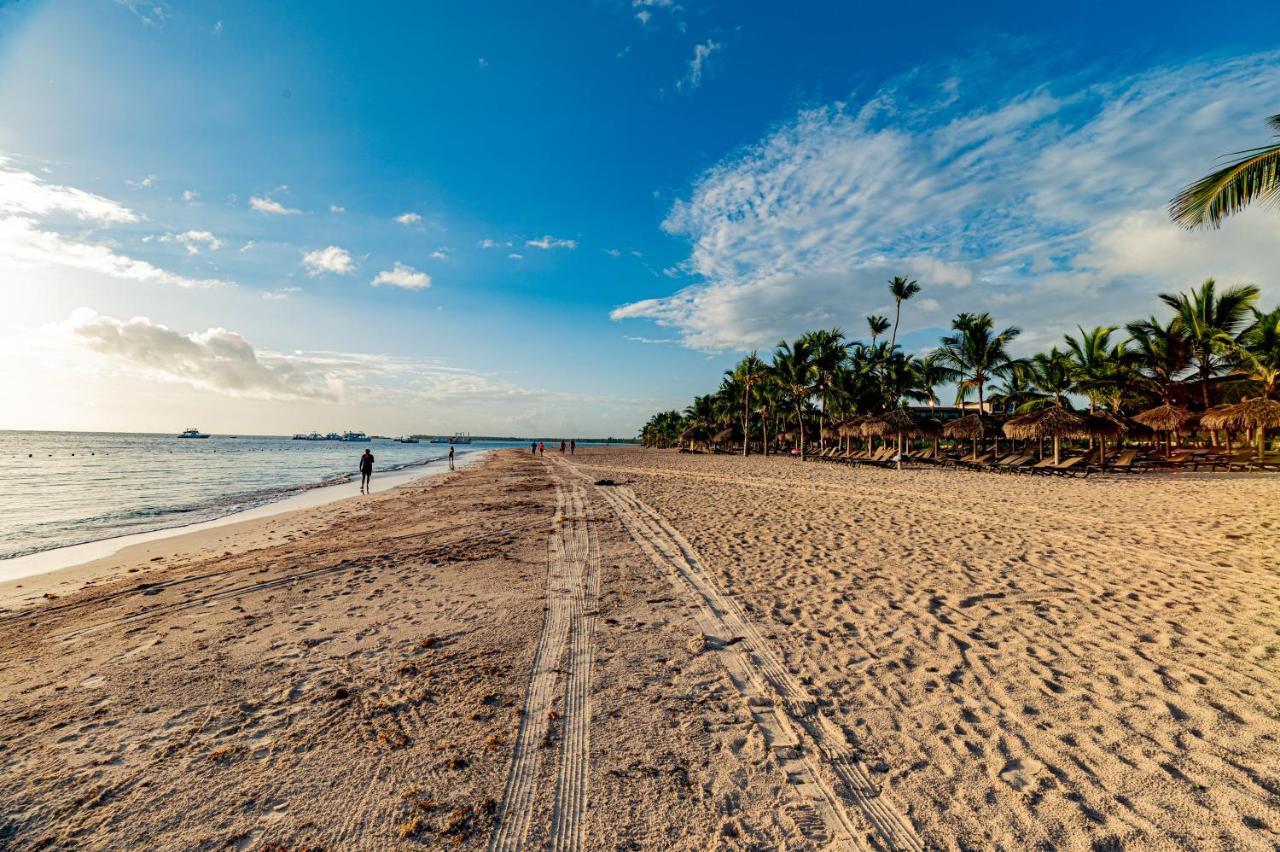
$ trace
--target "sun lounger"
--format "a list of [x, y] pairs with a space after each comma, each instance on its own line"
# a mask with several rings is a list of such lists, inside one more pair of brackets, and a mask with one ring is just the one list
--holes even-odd
[[987, 453], [975, 457], [971, 456], [957, 460], [960, 465], [968, 467], [981, 467], [991, 462], [994, 457], [992, 453]]
[[1038, 462], [1025, 468], [1019, 470], [1034, 474], [1043, 472], [1054, 465], [1054, 461], [1052, 457], [1046, 457]]
[[1025, 466], [1032, 462], [1034, 457], [1030, 455], [1011, 454], [988, 466], [988, 469], [994, 470], [1000, 472], [1012, 471]]
[[1062, 460], [1059, 464], [1052, 464], [1039, 471], [1057, 475], [1082, 476], [1087, 477], [1092, 470], [1087, 466], [1088, 457], [1084, 455]]

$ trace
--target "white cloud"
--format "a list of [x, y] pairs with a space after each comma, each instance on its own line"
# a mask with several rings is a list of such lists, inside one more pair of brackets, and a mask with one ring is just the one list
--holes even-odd
[[634, 14], [635, 18], [645, 25], [648, 24], [652, 17], [652, 13], [646, 10], [642, 10]]
[[422, 221], [421, 215], [415, 212], [406, 212], [395, 217], [394, 221], [407, 226], [417, 224]]
[[164, 24], [170, 15], [165, 5], [154, 0], [116, 0], [117, 4], [127, 9], [145, 26], [159, 26]]
[[547, 250], [561, 248], [572, 250], [577, 248], [578, 244], [574, 239], [559, 239], [548, 235], [537, 239], [528, 240], [525, 245], [543, 250]]
[[514, 252], [507, 255], [508, 258], [514, 260], [523, 260], [523, 255], [519, 253], [514, 253]]
[[604, 253], [611, 257], [616, 258], [620, 257], [622, 253], [620, 249], [614, 248], [607, 248], [609, 249], [604, 249]]
[[478, 58], [478, 68], [484, 69], [489, 67], [489, 62], [483, 57]]
[[186, 250], [189, 255], [195, 255], [200, 253], [202, 247], [211, 250], [218, 250], [224, 244], [210, 232], [201, 230], [190, 230], [179, 234], [170, 234], [160, 237], [161, 241], [181, 244]]
[[332, 214], [340, 214], [346, 212], [346, 208], [342, 206], [335, 204], [331, 204], [329, 209]]
[[309, 275], [315, 276], [326, 273], [343, 274], [351, 274], [354, 270], [354, 262], [348, 251], [342, 248], [332, 245], [325, 248], [311, 251], [304, 254], [302, 262], [307, 269]]
[[282, 301], [287, 299], [292, 295], [301, 292], [301, 287], [287, 287], [266, 291], [259, 291], [259, 296], [265, 300], [272, 301]]
[[705, 42], [695, 45], [694, 54], [689, 63], [687, 75], [681, 80], [677, 81], [676, 88], [682, 90], [686, 89], [691, 90], [698, 88], [702, 83], [705, 67], [711, 55], [722, 49], [722, 44], [710, 39]]
[[240, 247], [238, 251], [242, 253], [248, 252], [254, 249], [257, 245], [256, 241], [252, 240], [248, 240]]
[[430, 256], [432, 259], [441, 260], [448, 260], [447, 248], [442, 247], [433, 251]]
[[[70, 187], [49, 183], [35, 174], [20, 169], [0, 168], [0, 216], [46, 217], [58, 214], [67, 214], [79, 220], [102, 224], [135, 223], [141, 220], [138, 214], [110, 199]], [[0, 166], [6, 165], [8, 160], [0, 156]]]
[[1279, 281], [1270, 261], [1280, 232], [1280, 217], [1266, 207], [1248, 211], [1215, 233], [1184, 233], [1169, 223], [1164, 205], [1181, 186], [1207, 171], [1222, 153], [1257, 145], [1265, 136], [1264, 118], [1280, 100], [1280, 54], [1262, 54], [1153, 70], [1130, 78], [1058, 87], [1034, 81], [993, 103], [974, 100], [996, 84], [973, 85], [960, 74], [942, 75], [949, 85], [932, 85], [929, 68], [918, 71], [856, 109], [840, 103], [803, 111], [758, 142], [730, 156], [698, 177], [687, 197], [674, 203], [662, 227], [691, 241], [691, 253], [676, 271], [694, 281], [671, 296], [619, 306], [613, 318], [646, 318], [679, 330], [688, 346], [710, 350], [755, 348], [820, 323], [862, 333], [862, 315], [886, 303], [885, 279], [899, 273], [919, 278], [936, 309], [927, 312], [921, 299], [904, 310], [904, 331], [934, 329], [959, 310], [991, 310], [999, 322], [1023, 325], [1025, 341], [1056, 339], [1076, 324], [1112, 323], [1154, 310], [1155, 293], [1186, 287], [1209, 275], [1263, 285], [1266, 301], [1274, 301]]
[[73, 312], [68, 322], [69, 331], [80, 344], [122, 366], [159, 380], [178, 382], [232, 396], [279, 400], [338, 400], [342, 384], [319, 369], [280, 357], [264, 357], [241, 334], [218, 327], [185, 335], [139, 316], [127, 321], [97, 314], [86, 307]]
[[250, 201], [251, 208], [260, 212], [275, 215], [297, 215], [301, 213], [301, 209], [289, 208], [277, 201], [268, 197], [251, 196]]
[[111, 247], [64, 237], [58, 233], [40, 229], [33, 219], [19, 217], [0, 218], [0, 260], [6, 260], [21, 266], [36, 267], [59, 267], [84, 271], [122, 280], [174, 285], [186, 288], [220, 286], [229, 283], [218, 279], [196, 279], [171, 273], [142, 260], [135, 259], [120, 253]]
[[182, 196], [183, 201], [187, 203], [191, 203], [199, 199], [199, 193], [196, 191], [188, 189], [183, 191]]
[[513, 244], [509, 241], [496, 241], [490, 238], [486, 238], [479, 241], [479, 246], [483, 249], [510, 248]]
[[215, 24], [211, 31], [211, 34], [216, 37], [221, 36], [223, 29], [223, 20], [218, 20]]
[[430, 276], [425, 273], [416, 270], [397, 261], [392, 269], [380, 271], [372, 281], [372, 286], [388, 285], [408, 289], [425, 289], [431, 286], [432, 280]]
[[138, 181], [130, 180], [126, 180], [126, 184], [134, 188], [150, 188], [154, 186], [156, 181], [156, 176], [153, 174], [148, 174]]

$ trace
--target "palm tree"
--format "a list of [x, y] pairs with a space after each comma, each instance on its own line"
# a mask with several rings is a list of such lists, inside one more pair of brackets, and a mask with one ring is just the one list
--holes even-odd
[[914, 280], [909, 280], [902, 276], [895, 276], [889, 283], [889, 289], [895, 300], [895, 316], [891, 340], [891, 345], [896, 345], [896, 334], [898, 330], [900, 319], [900, 311], [902, 302], [908, 300], [920, 292], [920, 285]]
[[1112, 345], [1111, 338], [1116, 330], [1114, 326], [1098, 326], [1087, 332], [1078, 325], [1079, 339], [1066, 334], [1065, 339], [1072, 363], [1071, 367], [1076, 388], [1088, 398], [1091, 412], [1095, 412], [1109, 388], [1119, 380], [1120, 364], [1124, 357], [1124, 342]]
[[772, 369], [795, 413], [798, 436], [798, 444], [801, 460], [805, 458], [804, 407], [812, 394], [815, 370], [814, 352], [805, 337], [800, 337], [791, 345], [784, 340], [780, 341], [774, 353]]
[[[1280, 200], [1280, 142], [1231, 154], [1240, 157], [1183, 189], [1169, 204], [1170, 215], [1176, 224], [1189, 229], [1206, 225], [1218, 228], [1226, 216], [1237, 213], [1256, 199]], [[1268, 124], [1280, 137], [1280, 114], [1268, 118]]]
[[1280, 307], [1265, 314], [1255, 310], [1255, 321], [1239, 337], [1233, 348], [1231, 355], [1235, 372], [1258, 384], [1262, 397], [1269, 398], [1275, 393], [1280, 382]]
[[825, 426], [825, 421], [834, 373], [836, 369], [846, 358], [848, 351], [842, 330], [837, 329], [811, 331], [803, 335], [810, 347], [813, 354], [815, 381], [814, 388], [821, 404], [820, 415], [820, 446], [825, 448], [825, 439], [821, 431]]
[[1172, 405], [1172, 388], [1191, 363], [1188, 342], [1178, 329], [1176, 318], [1162, 325], [1154, 316], [1144, 320], [1129, 323], [1126, 328], [1131, 336], [1133, 358], [1140, 384], [1147, 390], [1160, 398], [1165, 405]]
[[777, 414], [782, 404], [781, 397], [781, 386], [777, 379], [776, 374], [766, 367], [766, 371], [756, 396], [757, 401], [755, 411], [759, 415], [762, 432], [762, 445], [763, 453], [767, 458], [769, 443], [769, 425], [771, 421]]
[[748, 455], [749, 447], [751, 400], [752, 388], [763, 381], [766, 376], [767, 368], [754, 349], [750, 354], [743, 359], [732, 371], [733, 377], [741, 383], [743, 389], [742, 408], [743, 456]]
[[1210, 277], [1198, 288], [1187, 293], [1159, 295], [1161, 300], [1175, 311], [1174, 323], [1176, 331], [1185, 337], [1196, 366], [1200, 381], [1204, 408], [1210, 408], [1209, 380], [1221, 365], [1219, 354], [1232, 348], [1241, 329], [1247, 321], [1252, 307], [1261, 293], [1255, 285], [1242, 285], [1228, 289], [1219, 296], [1216, 292], [1216, 282]]
[[963, 401], [969, 389], [976, 389], [980, 411], [984, 410], [984, 387], [994, 377], [1002, 377], [1021, 363], [1008, 354], [1008, 346], [1020, 333], [1021, 329], [1011, 326], [995, 334], [992, 319], [988, 313], [976, 314], [961, 313], [952, 322], [953, 333], [942, 338], [939, 354], [939, 363], [948, 378], [957, 382], [957, 401]]
[[1019, 411], [1034, 410], [1050, 404], [1071, 408], [1066, 396], [1076, 388], [1073, 379], [1073, 364], [1070, 354], [1058, 350], [1056, 346], [1045, 353], [1037, 353], [1029, 359], [1028, 367], [1031, 383], [1039, 393], [1039, 399], [1034, 399], [1025, 403], [1019, 407]]
[[885, 317], [877, 315], [869, 315], [866, 318], [871, 335], [871, 345], [874, 346], [877, 338], [887, 330], [889, 329], [889, 322]]
[[1009, 413], [1016, 410], [1024, 404], [1036, 398], [1038, 393], [1032, 385], [1030, 370], [1025, 365], [1009, 370], [1002, 383], [994, 388], [988, 399], [994, 411]]

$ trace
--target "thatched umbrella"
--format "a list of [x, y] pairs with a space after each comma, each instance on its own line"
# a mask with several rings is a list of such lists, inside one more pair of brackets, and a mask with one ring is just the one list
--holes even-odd
[[1171, 453], [1172, 440], [1176, 440], [1177, 435], [1181, 428], [1196, 419], [1196, 415], [1187, 409], [1169, 404], [1164, 404], [1147, 410], [1135, 415], [1133, 419], [1157, 432], [1167, 432], [1172, 433], [1173, 438], [1166, 443], [1166, 454]]
[[716, 433], [710, 441], [714, 444], [723, 444], [733, 440], [737, 437], [737, 431], [732, 427], [728, 427]]
[[847, 419], [840, 423], [837, 429], [838, 437], [845, 442], [847, 451], [852, 449], [852, 439], [861, 436], [860, 426], [863, 421], [868, 418], [864, 415], [858, 415]]
[[1011, 418], [1003, 427], [1004, 434], [1011, 438], [1019, 439], [1053, 437], [1054, 463], [1060, 463], [1060, 452], [1061, 438], [1087, 434], [1088, 422], [1084, 416], [1057, 405], [1050, 405], [1038, 410]]
[[1090, 438], [1099, 437], [1099, 464], [1105, 462], [1106, 446], [1106, 438], [1111, 437], [1118, 437], [1130, 430], [1128, 424], [1123, 418], [1109, 412], [1102, 411], [1084, 414], [1085, 426], [1081, 434]]
[[1212, 432], [1224, 431], [1225, 436], [1225, 443], [1227, 452], [1231, 452], [1231, 431], [1238, 426], [1235, 415], [1236, 404], [1227, 403], [1211, 407], [1201, 414], [1199, 424], [1201, 429], [1206, 429]]
[[897, 450], [901, 453], [903, 446], [903, 436], [909, 434], [919, 434], [919, 428], [913, 418], [906, 412], [900, 409], [895, 409], [867, 419], [861, 425], [862, 435], [870, 437], [879, 437], [883, 438], [889, 435], [897, 435]]
[[694, 425], [687, 427], [681, 432], [679, 437], [682, 442], [688, 442], [691, 450], [696, 441], [701, 439], [705, 436], [705, 432], [702, 427]]
[[1280, 403], [1262, 396], [1244, 401], [1235, 406], [1234, 422], [1240, 426], [1256, 431], [1257, 455], [1259, 459], [1264, 455], [1266, 430], [1280, 426]]
[[1002, 433], [1002, 421], [990, 415], [978, 413], [974, 413], [960, 417], [945, 424], [942, 428], [942, 435], [954, 439], [973, 440], [973, 455], [977, 455], [979, 442], [988, 436], [992, 436], [996, 438], [998, 453], [998, 443], [999, 437]]

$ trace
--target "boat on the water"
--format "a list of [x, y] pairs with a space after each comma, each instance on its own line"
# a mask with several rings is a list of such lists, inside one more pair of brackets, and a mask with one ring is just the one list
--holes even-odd
[[421, 442], [416, 436], [406, 435], [396, 439], [399, 443], [406, 444], [417, 444]]
[[320, 441], [325, 440], [326, 437], [317, 432], [311, 432], [309, 433], [298, 433], [293, 436], [293, 440], [316, 441]]
[[368, 442], [371, 440], [367, 434], [359, 431], [348, 431], [343, 433], [340, 440], [347, 442]]
[[339, 441], [343, 440], [343, 436], [338, 433], [334, 432], [330, 432], [324, 436], [323, 440], [328, 440]]
[[189, 427], [179, 434], [177, 437], [181, 438], [196, 439], [206, 439], [211, 436], [207, 433], [201, 433], [196, 427]]
[[472, 439], [469, 433], [456, 433], [452, 436], [438, 436], [431, 439], [430, 443], [437, 444], [470, 444]]

